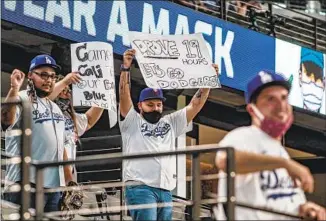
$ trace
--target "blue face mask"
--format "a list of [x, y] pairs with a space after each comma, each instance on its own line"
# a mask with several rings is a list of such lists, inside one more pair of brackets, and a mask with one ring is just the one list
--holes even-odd
[[321, 106], [324, 94], [324, 88], [317, 85], [313, 82], [309, 82], [301, 81], [301, 88], [303, 99], [304, 105], [306, 106], [308, 110], [317, 111], [321, 108]]

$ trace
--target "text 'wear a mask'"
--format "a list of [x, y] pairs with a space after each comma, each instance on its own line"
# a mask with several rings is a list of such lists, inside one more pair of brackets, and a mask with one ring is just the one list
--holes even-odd
[[255, 105], [252, 104], [252, 107], [255, 114], [261, 122], [260, 128], [266, 133], [270, 136], [274, 138], [277, 138], [284, 135], [290, 127], [292, 125], [293, 119], [293, 118], [292, 114], [286, 122], [282, 122], [274, 120], [270, 118], [265, 117], [258, 109]]
[[157, 111], [153, 111], [151, 112], [143, 112], [142, 114], [145, 120], [152, 124], [154, 124], [158, 122], [161, 118], [162, 117], [162, 113]]

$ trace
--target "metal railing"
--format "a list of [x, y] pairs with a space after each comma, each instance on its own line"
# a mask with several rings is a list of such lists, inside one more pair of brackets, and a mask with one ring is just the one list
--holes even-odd
[[[326, 21], [319, 19], [308, 14], [302, 13], [297, 11], [269, 1], [265, 3], [268, 4], [268, 10], [266, 11], [269, 15], [264, 18], [258, 16], [256, 19], [260, 32], [270, 35], [273, 33], [274, 37], [293, 42], [307, 47], [326, 52]], [[210, 14], [226, 21], [238, 24], [247, 28], [250, 27], [249, 17], [247, 13], [244, 15], [240, 15], [235, 11], [229, 10], [230, 5], [236, 8], [238, 6], [227, 0], [217, 0], [215, 5], [208, 5], [203, 1], [200, 6], [188, 1], [172, 0], [173, 2], [178, 3], [202, 12]], [[276, 8], [288, 12], [301, 18], [305, 18], [306, 21], [286, 15], [275, 12]], [[285, 21], [285, 24], [273, 23], [271, 18], [275, 17], [279, 18]], [[249, 4], [245, 2], [238, 1], [244, 4]], [[183, 3], [187, 2], [187, 4]], [[247, 12], [249, 12], [248, 8]]]
[[[29, 181], [29, 170], [32, 159], [31, 158], [31, 134], [32, 136], [31, 119], [32, 114], [31, 111], [31, 106], [28, 101], [18, 101], [6, 102], [2, 100], [1, 103], [2, 107], [9, 105], [22, 105], [21, 112], [21, 131], [16, 133], [23, 135], [19, 137], [21, 137], [20, 148], [21, 158], [20, 162], [21, 174], [21, 178], [22, 184], [20, 193], [22, 202], [21, 203], [20, 212], [20, 216], [23, 220], [32, 218], [28, 210], [30, 203], [30, 195], [29, 197], [31, 187]], [[15, 129], [18, 130], [20, 129]]]
[[201, 153], [205, 153], [213, 151], [226, 151], [227, 155], [227, 175], [226, 179], [227, 183], [227, 195], [226, 199], [227, 215], [231, 220], [234, 220], [235, 192], [235, 176], [234, 153], [234, 148], [227, 148], [215, 147], [213, 148], [197, 148], [155, 153], [149, 153], [130, 155], [125, 155], [121, 153], [87, 156], [72, 160], [56, 162], [39, 162], [33, 161], [32, 165], [36, 168], [36, 220], [40, 220], [44, 218], [43, 203], [44, 198], [43, 181], [43, 173], [44, 168], [62, 166], [74, 164], [79, 165], [92, 165], [96, 163], [98, 165], [103, 165], [107, 164], [120, 163], [124, 160], [128, 160], [145, 158], [160, 157], [172, 155], [181, 155], [188, 154], [192, 155], [192, 198], [191, 202], [192, 208], [192, 220], [200, 220], [201, 195], [200, 165], [200, 160], [199, 156]]

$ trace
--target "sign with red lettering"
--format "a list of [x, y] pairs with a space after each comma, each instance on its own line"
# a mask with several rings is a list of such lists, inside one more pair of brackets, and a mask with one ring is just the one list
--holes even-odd
[[129, 32], [129, 38], [131, 42], [132, 48], [136, 50], [136, 58], [147, 86], [152, 88], [173, 89], [196, 88], [220, 88], [220, 83], [214, 68], [213, 68], [210, 54], [201, 33], [186, 35], [159, 35], [137, 32]]
[[73, 105], [75, 106], [100, 107], [109, 111], [110, 127], [113, 127], [117, 121], [117, 109], [115, 87], [114, 67], [113, 56], [113, 48], [109, 43], [101, 42], [85, 42], [81, 43], [71, 44], [71, 61], [72, 71], [78, 71], [82, 79], [80, 83], [73, 85]]

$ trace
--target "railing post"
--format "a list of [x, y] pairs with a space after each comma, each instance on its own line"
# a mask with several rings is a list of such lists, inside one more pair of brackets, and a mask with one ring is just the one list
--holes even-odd
[[316, 49], [317, 51], [318, 45], [318, 41], [317, 40], [318, 36], [318, 32], [317, 19], [315, 18], [313, 19], [314, 25], [314, 49]]
[[227, 19], [227, 10], [226, 6], [227, 8], [226, 4], [226, 0], [219, 0], [224, 3], [222, 3], [223, 5], [221, 9], [223, 11], [222, 16], [223, 14], [222, 19], [226, 21]]
[[31, 218], [31, 214], [29, 213], [30, 201], [30, 192], [31, 188], [29, 180], [29, 174], [31, 159], [31, 136], [32, 132], [31, 127], [31, 110], [29, 102], [22, 102], [22, 124], [21, 131], [22, 129], [21, 138], [21, 161], [20, 165], [21, 171], [21, 201], [20, 216], [20, 220], [28, 220]]
[[227, 177], [227, 203], [226, 208], [227, 206], [226, 215], [228, 219], [229, 220], [235, 220], [235, 203], [236, 199], [235, 194], [235, 158], [234, 149], [232, 148], [227, 148], [227, 159], [226, 163], [227, 169], [226, 167]]
[[200, 170], [200, 162], [199, 153], [193, 153], [192, 158], [192, 193], [191, 195], [193, 203], [192, 210], [192, 220], [200, 220], [200, 213], [201, 189]]
[[35, 199], [36, 199], [35, 205], [36, 213], [36, 220], [41, 220], [43, 219], [44, 207], [44, 196], [43, 187], [43, 183], [44, 175], [43, 177], [44, 169], [45, 168], [42, 168], [36, 167], [36, 195]]

